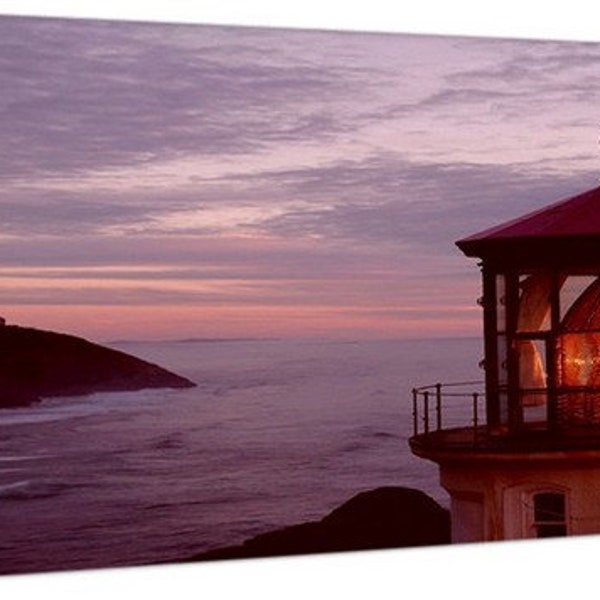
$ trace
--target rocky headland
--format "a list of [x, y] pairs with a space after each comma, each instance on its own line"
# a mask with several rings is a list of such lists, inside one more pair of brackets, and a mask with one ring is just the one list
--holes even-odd
[[184, 388], [196, 386], [193, 382], [153, 364], [119, 351], [108, 348], [71, 335], [11, 325], [1, 325], [0, 330], [0, 408], [27, 406], [48, 397], [85, 395], [96, 392], [117, 391], [134, 391], [150, 388]]
[[239, 558], [254, 558], [332, 552], [427, 546], [450, 543], [450, 516], [448, 511], [423, 492], [415, 489], [403, 487], [383, 487], [358, 494], [320, 520], [291, 526], [265, 533], [246, 540], [243, 544], [209, 551], [191, 557], [189, 561], [203, 561]]

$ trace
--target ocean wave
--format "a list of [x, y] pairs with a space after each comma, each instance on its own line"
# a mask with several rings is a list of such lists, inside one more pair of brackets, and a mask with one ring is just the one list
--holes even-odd
[[55, 482], [50, 482], [27, 480], [23, 480], [8, 484], [0, 485], [0, 500], [4, 501], [9, 500], [18, 501], [51, 498], [57, 496], [71, 486]]
[[185, 443], [181, 435], [174, 434], [165, 436], [159, 439], [152, 444], [152, 448], [156, 450], [175, 450], [185, 448]]
[[0, 485], [0, 497], [4, 498], [5, 497], [12, 494], [16, 491], [20, 490], [25, 487], [29, 485], [30, 481], [26, 480], [27, 481], [22, 481], [10, 483], [11, 484]]
[[[16, 455], [18, 456], [4, 456], [0, 457], [0, 462], [14, 462], [31, 460], [35, 460], [41, 458], [46, 458], [51, 455], [20, 455], [22, 456]], [[0, 488], [1, 490], [1, 485]]]
[[81, 396], [44, 398], [40, 404], [26, 409], [0, 409], [0, 425], [9, 425], [38, 424], [106, 414], [116, 411], [120, 412], [135, 411], [141, 406], [146, 406], [152, 402], [158, 402], [174, 390], [159, 390], [153, 389], [149, 390], [110, 392], [99, 392]]

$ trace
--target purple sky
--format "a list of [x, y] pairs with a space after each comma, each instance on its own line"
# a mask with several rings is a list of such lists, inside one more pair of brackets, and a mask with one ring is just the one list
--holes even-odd
[[314, 335], [353, 338], [479, 335], [479, 269], [453, 246], [456, 239], [596, 185], [599, 177], [600, 44], [513, 41], [390, 34], [363, 34], [195, 26], [147, 25], [0, 17], [0, 257], [0, 311], [12, 322], [76, 333], [96, 339]]

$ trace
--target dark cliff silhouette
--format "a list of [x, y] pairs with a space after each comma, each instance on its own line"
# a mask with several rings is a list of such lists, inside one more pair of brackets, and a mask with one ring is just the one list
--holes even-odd
[[122, 352], [104, 347], [75, 336], [23, 327], [5, 325], [0, 327], [0, 408], [24, 406], [34, 403], [45, 397], [82, 395], [104, 391], [132, 391], [150, 388], [179, 388], [194, 387], [194, 383], [162, 368]]
[[416, 489], [401, 487], [384, 487], [360, 493], [330, 513], [321, 520], [292, 526], [262, 534], [245, 541], [242, 545], [217, 549], [194, 556], [187, 561], [202, 561], [227, 559], [268, 557], [303, 554], [437, 545], [450, 543], [450, 519], [449, 512], [424, 493]]

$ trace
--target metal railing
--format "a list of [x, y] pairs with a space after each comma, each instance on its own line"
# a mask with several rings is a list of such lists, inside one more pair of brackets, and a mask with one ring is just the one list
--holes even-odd
[[480, 418], [484, 412], [485, 393], [483, 391], [484, 381], [463, 381], [443, 384], [439, 383], [413, 388], [412, 392], [413, 404], [413, 435], [424, 435], [445, 429], [464, 427], [472, 427], [475, 433], [480, 424]]
[[[534, 451], [570, 448], [582, 448], [598, 450], [600, 446], [600, 386], [564, 386], [551, 390], [544, 388], [527, 388], [519, 390], [518, 420], [509, 422], [508, 405], [501, 412], [502, 423], [489, 427], [486, 413], [486, 400], [483, 381], [463, 381], [443, 384], [439, 383], [413, 388], [412, 392], [413, 414], [413, 437], [410, 442], [412, 449], [449, 449], [482, 448], [488, 450]], [[550, 396], [554, 397], [554, 406], [549, 406]]]

